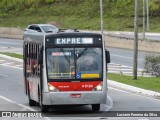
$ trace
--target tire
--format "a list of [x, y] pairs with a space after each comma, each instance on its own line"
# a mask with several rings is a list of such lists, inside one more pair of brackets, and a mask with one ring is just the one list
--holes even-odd
[[92, 111], [99, 111], [100, 109], [100, 104], [92, 104]]
[[39, 103], [40, 107], [42, 113], [45, 113], [49, 111], [49, 107], [45, 105], [42, 104], [42, 96], [40, 96], [40, 91], [38, 90]]
[[41, 109], [42, 114], [43, 113], [47, 113], [49, 111], [49, 107], [45, 105], [42, 104], [40, 105]]
[[36, 101], [32, 100], [30, 96], [30, 92], [28, 87], [28, 96], [29, 106], [36, 106], [36, 104], [37, 106]]

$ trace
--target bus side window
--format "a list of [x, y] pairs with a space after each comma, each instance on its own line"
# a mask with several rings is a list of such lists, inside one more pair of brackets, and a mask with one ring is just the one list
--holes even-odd
[[27, 63], [26, 69], [28, 70], [26, 70], [28, 78], [31, 74], [32, 72], [32, 70], [30, 65], [31, 61], [31, 55], [29, 54], [31, 51], [31, 44], [28, 43], [27, 46], [28, 47], [27, 54], [27, 59], [26, 63], [27, 61], [26, 65]]
[[37, 75], [38, 71], [37, 73], [38, 61], [38, 56], [37, 58], [38, 50], [37, 51], [38, 46], [37, 43], [35, 46], [35, 61], [36, 61], [34, 66], [35, 70], [35, 74], [37, 77], [38, 73]]
[[25, 59], [26, 69], [26, 75], [28, 78], [29, 74], [29, 66], [28, 68], [29, 64], [29, 45], [28, 42], [25, 46], [25, 57], [26, 55]]
[[43, 46], [40, 46], [39, 50], [40, 48], [38, 55], [38, 64], [42, 64], [43, 62]]

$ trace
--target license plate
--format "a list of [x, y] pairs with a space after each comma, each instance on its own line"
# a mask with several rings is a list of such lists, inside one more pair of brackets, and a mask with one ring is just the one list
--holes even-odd
[[73, 98], [80, 98], [81, 96], [81, 94], [70, 94], [70, 97]]

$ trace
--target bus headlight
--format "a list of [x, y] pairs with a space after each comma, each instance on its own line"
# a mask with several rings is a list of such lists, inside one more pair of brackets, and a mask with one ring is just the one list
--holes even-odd
[[58, 92], [58, 89], [56, 88], [52, 85], [48, 83], [48, 88], [50, 92]]
[[103, 83], [101, 83], [92, 90], [96, 91], [102, 91]]

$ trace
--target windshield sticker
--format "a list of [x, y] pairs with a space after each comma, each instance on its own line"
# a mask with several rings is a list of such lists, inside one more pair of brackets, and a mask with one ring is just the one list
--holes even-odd
[[99, 78], [100, 77], [99, 74], [81, 74], [81, 78]]
[[63, 55], [67, 56], [71, 56], [71, 52], [52, 52], [52, 56], [65, 56]]
[[81, 78], [81, 73], [77, 73], [76, 78], [79, 79]]

